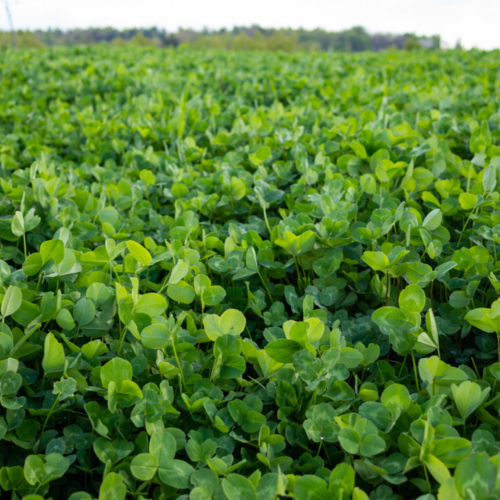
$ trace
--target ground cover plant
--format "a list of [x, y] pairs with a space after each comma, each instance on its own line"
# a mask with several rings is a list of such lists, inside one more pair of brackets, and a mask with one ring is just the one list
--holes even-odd
[[487, 500], [500, 498], [500, 263], [500, 197], [498, 186], [500, 162], [499, 61], [495, 54], [477, 52], [289, 55], [277, 54], [112, 49], [99, 47], [1, 53], [0, 58], [0, 315], [0, 485], [3, 498], [99, 500], [150, 499], [231, 500], [398, 499]]

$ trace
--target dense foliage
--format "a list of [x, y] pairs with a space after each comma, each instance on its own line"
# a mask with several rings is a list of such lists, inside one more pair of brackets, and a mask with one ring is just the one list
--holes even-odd
[[[268, 29], [257, 26], [237, 27], [230, 30], [224, 29], [211, 31], [207, 30], [197, 31], [190, 29], [180, 29], [176, 32], [169, 32], [155, 27], [146, 29], [138, 28], [120, 30], [111, 27], [64, 30], [47, 30], [17, 31], [17, 45], [26, 48], [35, 48], [47, 46], [66, 46], [109, 43], [113, 45], [170, 47], [187, 46], [203, 49], [224, 49], [280, 51], [343, 51], [347, 52], [376, 51], [387, 49], [411, 50], [416, 49], [440, 49], [440, 36], [435, 35], [430, 37], [411, 34], [370, 33], [360, 26], [337, 32], [331, 32], [320, 29], [311, 30], [299, 29]], [[12, 37], [10, 32], [0, 32], [0, 49], [12, 45]]]
[[273, 500], [278, 496], [299, 500], [500, 499], [500, 280], [500, 193], [496, 190], [500, 167], [499, 58], [489, 53], [303, 55], [80, 48], [52, 51], [6, 52], [1, 55], [0, 130], [0, 314], [0, 483], [3, 498], [101, 499]]

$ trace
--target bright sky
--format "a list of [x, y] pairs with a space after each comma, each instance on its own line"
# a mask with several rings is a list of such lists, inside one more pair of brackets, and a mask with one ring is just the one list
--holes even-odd
[[[9, 0], [15, 27], [19, 29], [76, 28], [113, 26], [119, 28], [158, 26], [174, 32], [178, 27], [200, 29], [206, 27], [214, 29], [237, 26], [257, 24], [263, 27], [284, 27], [313, 29], [318, 27], [333, 31], [349, 28], [355, 25], [364, 26], [369, 32], [415, 33], [419, 35], [439, 34], [444, 42], [453, 47], [459, 38], [465, 48], [477, 47], [485, 49], [500, 48], [498, 25], [500, 18], [500, 0], [253, 0], [249, 1], [239, 0]], [[0, 29], [8, 29], [7, 17], [3, 8], [0, 12]]]

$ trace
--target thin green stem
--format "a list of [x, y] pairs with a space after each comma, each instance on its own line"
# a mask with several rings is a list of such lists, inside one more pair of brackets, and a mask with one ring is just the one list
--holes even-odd
[[423, 463], [423, 466], [426, 479], [428, 489], [428, 493], [431, 494], [431, 487], [429, 478], [427, 470], [425, 463]]
[[175, 334], [172, 338], [172, 346], [175, 358], [177, 363], [181, 378], [181, 392], [186, 386], [186, 385], [183, 372], [177, 354], [175, 346]]
[[406, 354], [404, 359], [400, 370], [398, 374], [398, 380], [399, 380], [404, 367], [405, 367], [405, 365], [408, 354]]
[[413, 365], [415, 380], [416, 383], [417, 393], [421, 391], [420, 390], [418, 380], [418, 374], [415, 359], [413, 348], [413, 344], [410, 338], [410, 343], [411, 353]]
[[[481, 378], [479, 374], [479, 372], [476, 365], [475, 361], [473, 357], [471, 357], [471, 360], [474, 366], [475, 371], [478, 379], [480, 379]], [[494, 388], [493, 389], [494, 391]]]
[[323, 444], [323, 439], [322, 441], [321, 439], [320, 444], [318, 448], [317, 455], [315, 456], [319, 457], [321, 449]]
[[112, 268], [115, 273], [116, 276], [119, 283], [121, 284], [121, 281], [119, 276], [113, 264], [110, 261], [110, 264]]
[[460, 243], [463, 236], [465, 230], [470, 219], [475, 211], [474, 208], [469, 215], [469, 216], [466, 221], [462, 229], [457, 245], [457, 248]]
[[17, 351], [38, 329], [39, 328], [35, 328], [34, 330], [22, 337], [19, 341], [13, 348], [9, 354], [9, 357], [14, 357], [14, 356]]
[[127, 331], [127, 327], [125, 325], [123, 331], [122, 332], [121, 324], [121, 320], [119, 320], [120, 336], [120, 341], [119, 346], [117, 350], [117, 355], [120, 356], [121, 351], [125, 337], [126, 331]]
[[266, 224], [268, 230], [270, 235], [271, 235], [271, 231], [269, 223], [267, 217], [267, 215], [265, 207], [263, 205], [263, 211], [264, 217]]
[[145, 294], [147, 290], [147, 283], [148, 283], [150, 267], [148, 265], [147, 271], [146, 280], [144, 284], [143, 293]]
[[217, 361], [217, 358], [214, 357], [214, 363], [212, 367], [210, 378], [210, 381], [212, 381], [216, 365]]
[[293, 256], [295, 264], [298, 280], [299, 285], [301, 281], [302, 280], [298, 265], [297, 260], [295, 256]]
[[88, 450], [88, 465], [90, 469], [91, 467], [91, 454], [93, 439], [95, 430], [93, 426], [92, 429], [92, 430], [90, 442]]
[[268, 288], [266, 283], [262, 277], [263, 276], [259, 273], [257, 273], [259, 276], [269, 296], [272, 305], [273, 303], [273, 299], [271, 294]]
[[59, 400], [61, 394], [58, 394], [58, 395], [53, 404], [47, 416], [43, 426], [42, 428], [39, 444], [41, 448], [44, 433], [46, 426], [51, 415], [55, 407]]
[[389, 305], [388, 304], [389, 290], [390, 285], [389, 284], [389, 270], [387, 270], [386, 275], [386, 289], [385, 306]]
[[253, 211], [254, 205], [255, 205], [255, 201], [254, 201], [251, 206], [249, 213], [248, 212], [247, 217], [245, 223], [248, 223], [249, 218]]

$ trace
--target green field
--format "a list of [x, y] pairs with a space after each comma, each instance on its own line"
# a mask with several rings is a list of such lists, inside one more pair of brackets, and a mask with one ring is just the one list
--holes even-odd
[[0, 54], [0, 481], [1, 499], [272, 500], [289, 497], [298, 500], [498, 500], [500, 496], [500, 194], [497, 183], [500, 173], [499, 54], [475, 51], [302, 54], [82, 47], [67, 49], [5, 51]]

